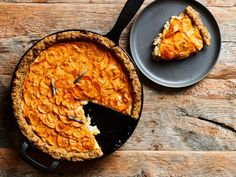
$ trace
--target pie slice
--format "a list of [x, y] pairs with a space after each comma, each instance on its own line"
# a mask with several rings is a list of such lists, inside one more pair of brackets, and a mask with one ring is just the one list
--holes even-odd
[[129, 115], [135, 119], [139, 118], [139, 114], [141, 107], [141, 86], [136, 72], [128, 57], [124, 54], [122, 50], [103, 37], [92, 33], [70, 32], [66, 32], [50, 36], [41, 41], [31, 50], [25, 55], [17, 71], [12, 93], [14, 111], [19, 125], [24, 135], [40, 149], [57, 159], [65, 159], [75, 161], [81, 161], [96, 158], [102, 156], [103, 152], [95, 138], [100, 132], [96, 126], [91, 126], [90, 118], [86, 117], [83, 106], [90, 102], [98, 104], [123, 114]]
[[210, 45], [211, 38], [210, 34], [207, 29], [203, 24], [199, 15], [197, 11], [194, 10], [191, 6], [187, 6], [185, 10], [178, 16], [173, 16], [165, 25], [162, 33], [158, 34], [157, 38], [154, 40], [153, 45], [155, 46], [152, 54], [155, 61], [161, 59], [166, 60], [171, 60], [175, 59], [179, 60], [184, 59], [188, 57], [192, 54], [199, 52], [203, 47], [204, 44], [208, 46]]

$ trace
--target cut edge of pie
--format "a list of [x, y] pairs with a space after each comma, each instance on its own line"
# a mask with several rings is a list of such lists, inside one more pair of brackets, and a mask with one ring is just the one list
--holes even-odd
[[[47, 153], [56, 159], [64, 159], [72, 161], [81, 161], [96, 158], [102, 156], [103, 153], [97, 142], [94, 137], [95, 142], [94, 149], [90, 151], [84, 152], [69, 152], [62, 148], [58, 147], [51, 146], [45, 142], [33, 131], [31, 126], [27, 122], [23, 112], [24, 111], [23, 104], [23, 87], [25, 78], [29, 71], [30, 66], [41, 52], [54, 45], [59, 43], [75, 41], [80, 40], [86, 40], [94, 42], [100, 44], [105, 47], [109, 50], [120, 59], [122, 64], [127, 71], [128, 78], [132, 87], [132, 99], [133, 99], [131, 111], [129, 115], [135, 119], [138, 119], [140, 114], [142, 101], [141, 95], [142, 91], [141, 84], [135, 69], [128, 56], [121, 48], [105, 37], [96, 34], [91, 32], [83, 31], [64, 31], [66, 32], [57, 33], [46, 37], [40, 41], [34, 46], [28, 50], [19, 64], [15, 73], [12, 84], [12, 91], [11, 95], [13, 103], [13, 110], [19, 126], [23, 135], [27, 137], [31, 143], [32, 143], [41, 150], [46, 153]], [[87, 123], [89, 129], [89, 120]]]
[[[153, 42], [154, 48], [152, 54], [154, 60], [160, 60], [160, 58], [166, 60], [170, 60], [175, 59], [180, 60], [186, 58], [190, 55], [198, 52], [203, 48], [203, 44], [210, 46], [211, 40], [211, 36], [205, 25], [204, 25], [198, 12], [191, 7], [192, 6], [187, 6], [185, 10], [178, 16], [172, 16], [172, 17], [169, 22], [168, 20], [166, 23], [162, 32], [157, 35]], [[192, 38], [193, 39], [189, 38], [189, 34], [183, 36], [189, 39], [185, 40], [186, 44], [187, 50], [191, 50], [184, 53], [183, 51], [183, 55], [179, 53], [177, 48], [172, 46], [168, 51], [168, 47], [164, 50], [161, 53], [161, 49], [160, 49], [163, 38], [163, 32], [167, 33], [168, 32], [170, 28], [171, 23], [170, 25], [171, 20], [176, 19], [181, 21], [184, 17], [185, 16], [190, 19], [191, 23], [191, 30], [195, 30], [195, 32], [191, 34], [190, 34]], [[175, 57], [172, 55], [173, 51], [177, 53]], [[173, 41], [171, 45], [168, 40], [168, 46], [173, 45]], [[201, 37], [201, 39], [198, 38]], [[191, 42], [191, 47], [190, 45]]]

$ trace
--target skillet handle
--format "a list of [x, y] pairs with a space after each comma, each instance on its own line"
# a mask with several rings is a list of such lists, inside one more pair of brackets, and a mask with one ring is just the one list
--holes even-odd
[[111, 31], [106, 34], [105, 36], [110, 39], [117, 44], [119, 43], [119, 39], [121, 34], [124, 29], [128, 24], [134, 16], [141, 6], [143, 4], [144, 0], [128, 0], [122, 10], [114, 26], [111, 30]]
[[29, 164], [37, 169], [38, 169], [45, 172], [51, 172], [55, 170], [59, 164], [59, 161], [57, 160], [55, 160], [48, 166], [43, 165], [30, 157], [27, 153], [27, 150], [32, 147], [28, 142], [24, 141], [21, 146], [20, 150], [20, 154], [23, 159]]

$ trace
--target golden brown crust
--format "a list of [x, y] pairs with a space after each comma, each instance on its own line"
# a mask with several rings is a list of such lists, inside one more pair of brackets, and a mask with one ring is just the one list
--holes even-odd
[[119, 58], [123, 61], [122, 62], [127, 70], [128, 70], [129, 78], [133, 88], [133, 103], [131, 112], [131, 116], [136, 119], [140, 118], [139, 117], [140, 112], [141, 108], [142, 101], [141, 99], [141, 95], [142, 91], [141, 84], [138, 77], [135, 69], [128, 56], [120, 47], [116, 46], [115, 45], [112, 49], [118, 57]]
[[201, 17], [200, 19], [199, 13], [190, 6], [187, 6], [186, 10], [185, 8], [185, 13], [189, 16], [193, 23], [197, 28], [200, 32], [202, 37], [205, 44], [209, 46], [211, 41], [211, 37], [210, 34], [207, 29], [202, 22]]
[[42, 51], [53, 45], [58, 43], [71, 41], [82, 40], [91, 40], [100, 44], [108, 48], [109, 49], [122, 60], [122, 62], [127, 70], [128, 75], [133, 88], [133, 104], [132, 109], [131, 116], [138, 119], [141, 108], [141, 84], [138, 77], [134, 67], [130, 61], [128, 55], [125, 54], [121, 48], [117, 46], [112, 42], [108, 39], [100, 35], [95, 34], [90, 32], [80, 31], [68, 31], [51, 35], [46, 37], [30, 49], [23, 58], [19, 65], [14, 77], [12, 91], [13, 108], [19, 126], [23, 134], [36, 146], [44, 152], [49, 154], [57, 159], [64, 159], [74, 161], [82, 161], [86, 159], [90, 159], [98, 157], [102, 155], [101, 149], [97, 149], [92, 151], [84, 152], [68, 152], [61, 148], [50, 146], [46, 143], [38, 136], [33, 132], [30, 125], [26, 121], [23, 115], [23, 89], [24, 79], [28, 72], [30, 65]]

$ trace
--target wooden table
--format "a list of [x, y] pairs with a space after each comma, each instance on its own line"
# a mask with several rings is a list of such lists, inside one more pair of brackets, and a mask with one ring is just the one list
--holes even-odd
[[[16, 64], [25, 51], [36, 41], [46, 35], [60, 30], [77, 28], [90, 29], [105, 34], [112, 27], [126, 0], [25, 0], [0, 0], [0, 100], [1, 104], [0, 111], [0, 176], [75, 176], [155, 176], [236, 176], [236, 74], [236, 0], [200, 0], [215, 16], [220, 26], [222, 37], [222, 47], [219, 61], [212, 72], [202, 81], [192, 87], [185, 89], [171, 90], [158, 87], [144, 80], [144, 105], [142, 117], [138, 126], [133, 135], [121, 149], [108, 157], [100, 160], [79, 164], [63, 163], [53, 175], [41, 173], [25, 163], [18, 155], [19, 133], [12, 118], [9, 87], [12, 74]], [[130, 24], [123, 33], [120, 42], [122, 46], [126, 49], [130, 28]], [[148, 4], [153, 0], [146, 0], [142, 8]]]

